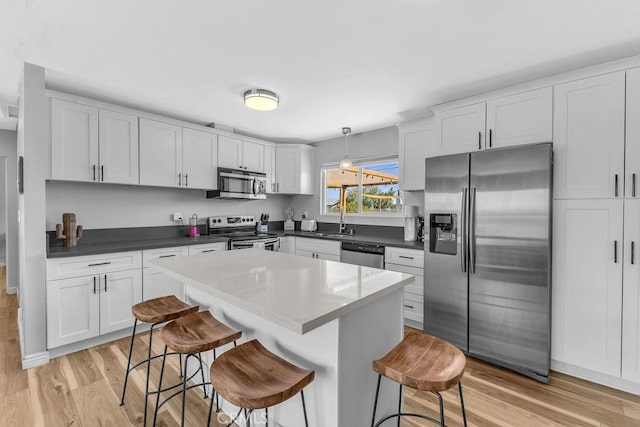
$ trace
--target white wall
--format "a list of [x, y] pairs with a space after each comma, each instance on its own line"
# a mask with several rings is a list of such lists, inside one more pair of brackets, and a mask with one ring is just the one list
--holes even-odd
[[[320, 176], [320, 170], [322, 166], [330, 163], [337, 164], [345, 155], [345, 140], [343, 136], [314, 144], [317, 149], [315, 155], [315, 190], [313, 196], [295, 196], [291, 202], [295, 209], [295, 219], [300, 219], [303, 211], [309, 211], [309, 217], [324, 222], [339, 222], [338, 215], [321, 215], [321, 201], [320, 196], [322, 192]], [[348, 152], [350, 158], [355, 161], [363, 159], [387, 156], [398, 157], [398, 146], [399, 136], [397, 127], [393, 126], [350, 136]], [[391, 226], [403, 226], [405, 221], [401, 218], [365, 216], [355, 217], [347, 215], [346, 222], [353, 224], [386, 225]], [[423, 210], [422, 193], [409, 193], [405, 201], [409, 204], [422, 206], [418, 209]]]
[[195, 213], [203, 224], [207, 216], [234, 214], [252, 214], [258, 216], [263, 212], [270, 213], [270, 221], [282, 221], [284, 217], [284, 210], [290, 203], [290, 196], [268, 195], [266, 200], [251, 201], [245, 200], [240, 201], [232, 200], [206, 199], [204, 190], [193, 190], [104, 184], [51, 181], [47, 183], [46, 196], [46, 230], [54, 230], [56, 224], [62, 222], [62, 214], [66, 212], [76, 213], [77, 221], [84, 229], [159, 226], [180, 224], [172, 221], [171, 216], [174, 212], [182, 212], [185, 221]]
[[6, 231], [7, 251], [6, 255], [7, 275], [7, 292], [13, 292], [17, 289], [18, 283], [18, 221], [17, 217], [18, 211], [17, 180], [17, 158], [16, 154], [17, 146], [17, 133], [13, 131], [0, 130], [0, 156], [6, 157], [6, 186], [7, 196], [6, 200], [7, 206]]

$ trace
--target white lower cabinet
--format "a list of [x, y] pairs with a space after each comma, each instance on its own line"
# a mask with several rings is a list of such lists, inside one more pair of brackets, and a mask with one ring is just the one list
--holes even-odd
[[150, 261], [158, 259], [173, 258], [179, 256], [187, 256], [189, 253], [189, 249], [187, 246], [175, 247], [147, 250], [143, 250], [143, 301], [168, 295], [175, 295], [179, 300], [184, 300], [185, 291], [183, 282], [149, 268], [148, 263]]
[[625, 238], [624, 251], [622, 306], [622, 369], [621, 374], [623, 379], [640, 383], [640, 269], [638, 265], [640, 258], [638, 253], [640, 241], [640, 199], [626, 199], [624, 211], [624, 234]]
[[193, 255], [203, 253], [219, 251], [223, 251], [227, 250], [228, 246], [227, 242], [219, 242], [215, 243], [205, 244], [193, 245], [188, 247], [188, 255]]
[[404, 289], [404, 317], [408, 325], [421, 329], [423, 328], [424, 308], [424, 252], [419, 250], [391, 247], [385, 247], [385, 269], [415, 275], [414, 283], [407, 285]]
[[309, 257], [333, 261], [340, 261], [340, 257], [341, 243], [337, 241], [333, 241], [309, 238], [296, 238], [295, 247], [295, 254], [301, 256]]
[[280, 250], [278, 251], [285, 253], [295, 255], [296, 253], [296, 237], [292, 236], [282, 236], [284, 237], [280, 237]]
[[[141, 252], [137, 252], [66, 258], [47, 259], [48, 280], [47, 285], [47, 348], [55, 348], [133, 326], [134, 319], [130, 307], [142, 300]], [[132, 260], [128, 266], [123, 268], [120, 262], [124, 259]], [[70, 272], [64, 269], [71, 264], [75, 269]]]

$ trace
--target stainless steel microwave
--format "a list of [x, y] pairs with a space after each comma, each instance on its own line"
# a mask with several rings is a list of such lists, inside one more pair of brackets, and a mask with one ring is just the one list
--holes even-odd
[[240, 170], [224, 168], [218, 168], [218, 190], [212, 191], [207, 191], [207, 198], [247, 199], [266, 199], [266, 174], [258, 172], [252, 172], [244, 170]]

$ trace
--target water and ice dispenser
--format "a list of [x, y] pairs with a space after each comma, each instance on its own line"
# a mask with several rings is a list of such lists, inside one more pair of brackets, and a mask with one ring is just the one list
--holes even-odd
[[456, 255], [457, 251], [457, 214], [451, 213], [436, 213], [434, 214], [430, 214], [429, 223], [430, 230], [429, 235], [429, 248], [431, 253]]

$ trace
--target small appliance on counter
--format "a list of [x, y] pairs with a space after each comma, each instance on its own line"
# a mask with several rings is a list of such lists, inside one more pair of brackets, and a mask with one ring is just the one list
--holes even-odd
[[417, 228], [418, 206], [406, 206], [405, 209], [404, 241], [415, 241], [417, 236]]
[[77, 241], [81, 239], [82, 235], [83, 229], [82, 225], [76, 225], [76, 215], [73, 213], [63, 213], [62, 220], [63, 224], [56, 224], [56, 235], [57, 239], [64, 239], [64, 247], [73, 247], [77, 246]]
[[256, 231], [264, 233], [268, 232], [269, 213], [262, 213], [259, 222], [257, 222], [256, 227]]
[[317, 230], [317, 221], [312, 219], [303, 219], [301, 223], [301, 230], [303, 231], [312, 232]]
[[295, 229], [295, 224], [293, 220], [294, 214], [294, 209], [290, 207], [289, 207], [284, 210], [285, 217], [284, 226], [284, 231], [294, 231]]
[[195, 237], [200, 236], [198, 229], [198, 219], [197, 214], [194, 213], [190, 219], [189, 220], [189, 237]]

